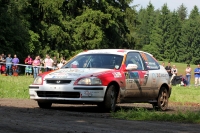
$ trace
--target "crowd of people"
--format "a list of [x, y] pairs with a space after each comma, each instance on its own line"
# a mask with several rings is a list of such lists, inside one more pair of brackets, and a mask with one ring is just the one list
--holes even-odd
[[38, 74], [42, 72], [42, 67], [46, 73], [46, 71], [50, 71], [52, 70], [61, 68], [66, 62], [65, 58], [63, 57], [59, 58], [61, 59], [59, 61], [55, 55], [52, 59], [49, 54], [46, 54], [46, 56], [43, 60], [40, 56], [35, 56], [34, 60], [29, 54], [27, 57], [26, 57], [23, 63], [19, 64], [20, 62], [20, 61], [16, 54], [12, 57], [11, 54], [8, 54], [7, 58], [4, 54], [1, 54], [0, 57], [0, 73], [3, 74], [13, 76], [11, 75], [17, 76], [19, 72], [19, 66], [25, 66], [25, 73], [27, 76], [32, 75], [33, 75], [34, 78], [36, 78]]
[[[166, 67], [164, 61], [162, 64], [165, 68], [169, 75], [170, 80], [170, 84], [174, 78], [174, 77], [178, 75], [178, 70], [174, 64], [172, 67], [170, 62], [169, 61], [167, 66]], [[181, 76], [183, 80], [182, 81], [184, 85], [190, 86], [190, 82], [192, 73], [192, 69], [189, 64], [188, 64], [185, 70], [185, 74], [183, 75], [179, 75]], [[196, 86], [200, 85], [200, 63], [199, 65], [198, 63], [197, 68], [194, 69], [195, 85]]]
[[[5, 54], [1, 54], [0, 57], [0, 74], [11, 75], [18, 75], [19, 71], [19, 66], [25, 66], [25, 73], [28, 77], [28, 75], [33, 75], [34, 78], [36, 78], [38, 74], [42, 72], [42, 68], [46, 73], [46, 71], [50, 71], [52, 70], [61, 68], [66, 62], [66, 60], [62, 56], [59, 61], [55, 55], [52, 59], [49, 54], [46, 54], [46, 56], [43, 60], [40, 56], [35, 56], [34, 60], [29, 54], [27, 57], [26, 57], [23, 63], [19, 64], [21, 62], [15, 53], [12, 58], [11, 54], [9, 54], [8, 53], [7, 58]], [[164, 61], [162, 64], [165, 68], [169, 75], [170, 84], [174, 78], [174, 77], [178, 75], [178, 70], [174, 64], [172, 67], [170, 61], [166, 67]], [[188, 64], [185, 70], [185, 75], [183, 79], [185, 79], [185, 80], [184, 84], [188, 86], [190, 85], [190, 81], [191, 77], [192, 69], [189, 64]], [[197, 68], [194, 69], [195, 85], [195, 86], [200, 85], [200, 63], [199, 65], [198, 63]]]

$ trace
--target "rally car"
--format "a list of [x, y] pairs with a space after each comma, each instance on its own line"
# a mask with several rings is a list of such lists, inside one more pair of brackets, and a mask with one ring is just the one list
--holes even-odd
[[66, 63], [61, 69], [53, 71], [40, 74], [29, 87], [30, 99], [36, 100], [40, 108], [50, 108], [53, 103], [74, 103], [95, 104], [104, 109], [108, 111], [115, 111], [116, 105], [122, 103], [140, 103], [138, 102], [149, 103], [161, 110], [166, 110], [168, 106], [168, 100], [170, 96], [171, 92], [171, 87], [169, 84], [169, 76], [167, 72], [163, 66], [159, 65], [158, 61], [149, 53], [142, 51], [137, 50], [117, 49], [101, 49], [99, 50], [90, 50], [82, 52], [78, 54]]

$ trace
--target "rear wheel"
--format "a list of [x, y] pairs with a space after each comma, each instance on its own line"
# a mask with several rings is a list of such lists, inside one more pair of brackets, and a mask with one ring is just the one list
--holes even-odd
[[169, 95], [168, 97], [168, 92], [166, 88], [164, 87], [163, 86], [160, 90], [158, 98], [157, 104], [156, 104], [158, 108], [159, 109], [163, 111], [165, 111], [168, 107], [168, 99]]
[[106, 91], [105, 97], [103, 102], [97, 104], [98, 107], [103, 110], [106, 111], [111, 112], [109, 111], [113, 112], [115, 111], [116, 105], [116, 99], [117, 95], [116, 97], [117, 93], [114, 85], [109, 86], [107, 89], [107, 93]]
[[51, 108], [52, 103], [50, 102], [44, 102], [38, 101], [38, 105], [41, 109], [42, 108], [46, 109]]

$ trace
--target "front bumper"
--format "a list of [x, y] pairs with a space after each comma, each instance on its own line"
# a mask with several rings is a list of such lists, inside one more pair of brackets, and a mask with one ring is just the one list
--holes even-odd
[[50, 84], [52, 85], [46, 84], [44, 85], [30, 85], [29, 87], [29, 91], [30, 99], [32, 99], [38, 101], [47, 101], [62, 102], [66, 101], [67, 102], [92, 102], [90, 103], [97, 102], [101, 102], [104, 100], [104, 96], [106, 91], [107, 86], [84, 86], [76, 85], [76, 86], [72, 84], [62, 85]]

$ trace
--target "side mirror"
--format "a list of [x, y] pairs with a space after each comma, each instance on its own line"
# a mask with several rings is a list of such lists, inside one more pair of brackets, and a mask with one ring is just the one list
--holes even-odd
[[135, 64], [128, 64], [126, 68], [127, 71], [130, 71], [135, 70], [139, 67]]

